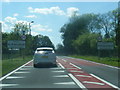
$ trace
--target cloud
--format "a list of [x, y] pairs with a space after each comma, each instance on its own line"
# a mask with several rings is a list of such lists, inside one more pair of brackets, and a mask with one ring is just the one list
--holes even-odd
[[52, 32], [52, 29], [48, 28], [48, 26], [40, 25], [42, 24], [35, 24], [37, 25], [32, 25], [32, 30], [35, 31], [43, 31]]
[[18, 18], [13, 17], [9, 17], [9, 16], [5, 18], [5, 22], [13, 24], [16, 23], [17, 19]]
[[38, 13], [46, 15], [49, 14], [61, 15], [65, 15], [65, 12], [64, 11], [59, 8], [61, 7], [55, 6], [57, 7], [44, 8], [38, 8], [32, 9], [34, 8], [30, 7], [28, 9], [30, 13]]
[[37, 16], [35, 15], [27, 15], [29, 16], [25, 16], [23, 17], [30, 18], [37, 18]]
[[67, 8], [67, 16], [70, 17], [74, 15], [74, 14], [79, 15], [79, 9], [74, 7], [69, 7], [71, 8]]
[[19, 15], [20, 14], [16, 13], [12, 15], [15, 17]]
[[74, 15], [75, 13], [75, 15], [79, 15], [79, 9], [75, 7], [70, 7], [66, 9], [66, 12], [62, 10], [61, 9], [60, 7], [56, 6], [57, 7], [43, 8], [36, 8], [28, 7], [29, 12], [32, 13], [37, 13], [46, 15], [51, 14], [60, 15], [64, 15], [68, 17], [70, 17]]

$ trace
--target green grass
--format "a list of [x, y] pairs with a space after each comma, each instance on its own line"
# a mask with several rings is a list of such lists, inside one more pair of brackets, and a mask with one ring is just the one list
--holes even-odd
[[0, 74], [1, 75], [3, 76], [15, 69], [24, 64], [31, 60], [32, 60], [32, 56], [25, 56], [24, 59], [21, 57], [19, 57], [11, 59], [3, 59], [2, 62], [2, 74]]
[[120, 62], [118, 62], [118, 58], [114, 57], [109, 58], [111, 57], [98, 58], [97, 56], [85, 56], [73, 55], [69, 55], [72, 57], [83, 59], [92, 61], [100, 63], [109, 65], [113, 66], [120, 67]]

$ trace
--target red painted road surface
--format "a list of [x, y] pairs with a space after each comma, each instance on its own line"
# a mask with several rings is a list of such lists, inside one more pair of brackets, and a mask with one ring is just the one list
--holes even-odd
[[[64, 58], [66, 59], [57, 58], [57, 63], [60, 63], [68, 72], [69, 73], [70, 73], [80, 82], [87, 88], [89, 88], [89, 90], [94, 88], [106, 88], [112, 90], [116, 90], [116, 89], [104, 82], [96, 78], [90, 74], [78, 67], [75, 66], [80, 65], [78, 66], [82, 65], [89, 66], [94, 66], [98, 64], [90, 63], [89, 63], [83, 60], [84, 61], [80, 61], [76, 59], [73, 60], [72, 58]], [[26, 65], [27, 66], [32, 66], [33, 64], [32, 60], [31, 62]]]

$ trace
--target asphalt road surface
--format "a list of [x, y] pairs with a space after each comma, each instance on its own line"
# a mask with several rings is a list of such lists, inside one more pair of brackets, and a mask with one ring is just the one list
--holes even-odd
[[118, 80], [119, 82], [118, 75], [118, 68], [111, 67], [104, 65], [86, 61], [87, 60], [78, 59], [67, 57], [58, 57], [57, 60], [57, 67], [52, 67], [34, 68], [33, 65], [33, 61], [31, 61], [22, 66], [17, 69], [13, 71], [7, 75], [1, 78], [0, 81], [2, 81], [2, 85], [1, 83], [0, 86], [2, 86], [3, 90], [6, 88], [76, 88], [87, 89], [89, 90], [93, 88], [107, 88], [113, 90], [119, 89], [118, 88]]

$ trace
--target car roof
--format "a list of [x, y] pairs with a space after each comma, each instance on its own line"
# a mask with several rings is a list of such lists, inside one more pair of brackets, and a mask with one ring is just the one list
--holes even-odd
[[41, 48], [37, 48], [37, 50], [42, 49], [48, 49], [53, 50], [53, 48], [47, 47], [39, 47]]

